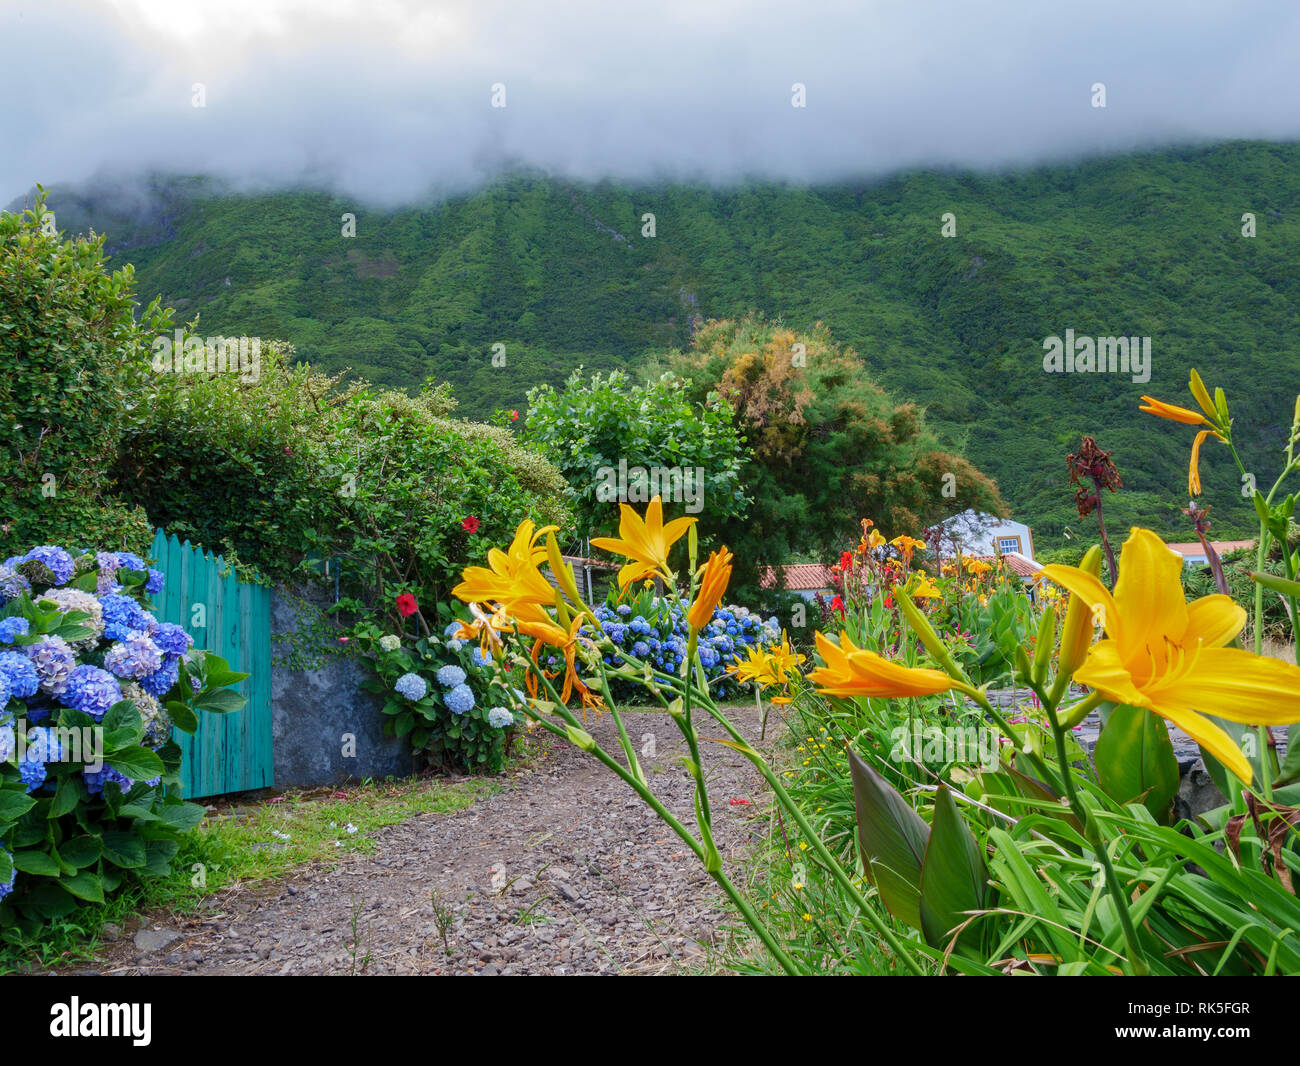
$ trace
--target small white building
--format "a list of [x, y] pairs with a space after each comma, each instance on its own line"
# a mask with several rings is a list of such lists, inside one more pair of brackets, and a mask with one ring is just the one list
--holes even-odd
[[[1173, 552], [1181, 557], [1185, 568], [1205, 567], [1210, 564], [1201, 543], [1197, 542], [1166, 543]], [[1209, 541], [1215, 552], [1221, 558], [1231, 552], [1255, 547], [1255, 540], [1235, 540], [1233, 541]]]
[[1017, 555], [1034, 562], [1034, 550], [1031, 530], [1025, 524], [969, 510], [945, 520], [940, 524], [945, 532], [938, 547], [942, 555], [949, 556], [959, 553], [977, 556]]

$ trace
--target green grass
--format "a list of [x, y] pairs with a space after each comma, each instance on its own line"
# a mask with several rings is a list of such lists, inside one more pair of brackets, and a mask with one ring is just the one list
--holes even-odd
[[102, 905], [90, 905], [46, 927], [36, 942], [0, 944], [0, 974], [90, 960], [96, 955], [106, 923], [121, 924], [141, 911], [162, 908], [181, 914], [192, 912], [214, 893], [238, 883], [253, 883], [280, 878], [301, 867], [333, 864], [346, 854], [374, 852], [380, 830], [425, 814], [452, 814], [501, 789], [499, 780], [420, 778], [368, 782], [314, 799], [293, 790], [271, 801], [213, 811], [182, 845], [169, 877], [133, 883]]

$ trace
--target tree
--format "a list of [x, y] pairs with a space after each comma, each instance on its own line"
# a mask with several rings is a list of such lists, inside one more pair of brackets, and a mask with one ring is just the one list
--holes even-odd
[[852, 349], [838, 347], [822, 323], [802, 334], [752, 315], [741, 320], [711, 320], [698, 331], [689, 350], [668, 353], [668, 366], [693, 381], [696, 394], [716, 392], [733, 408], [738, 426], [752, 445], [751, 457], [741, 472], [741, 482], [754, 502], [744, 522], [726, 521], [718, 531], [738, 557], [733, 583], [756, 582], [758, 565], [780, 563], [800, 553], [832, 554], [857, 537], [860, 518], [869, 517], [889, 536], [916, 535], [934, 520], [969, 509], [1002, 514], [1004, 509], [995, 484], [965, 459], [941, 448], [916, 405], [896, 402], [868, 377], [863, 363]]
[[155, 299], [135, 320], [134, 275], [130, 265], [110, 274], [105, 267], [103, 235], [66, 240], [56, 230], [40, 187], [33, 208], [18, 214], [0, 213], [0, 363], [4, 368], [0, 388], [0, 558], [44, 542], [99, 548], [125, 547], [142, 553], [152, 536], [145, 514], [116, 500], [109, 471], [123, 432], [134, 416], [136, 388], [149, 370], [149, 339], [171, 324]]
[[645, 384], [635, 384], [620, 370], [585, 380], [580, 368], [569, 377], [562, 391], [543, 384], [529, 391], [524, 439], [536, 443], [563, 474], [580, 534], [588, 536], [612, 532], [618, 527], [619, 503], [643, 504], [659, 491], [667, 514], [695, 514], [710, 521], [742, 518], [748, 502], [738, 477], [744, 459], [743, 442], [733, 422], [732, 408], [713, 393], [704, 392], [692, 401], [693, 385], [667, 373]]

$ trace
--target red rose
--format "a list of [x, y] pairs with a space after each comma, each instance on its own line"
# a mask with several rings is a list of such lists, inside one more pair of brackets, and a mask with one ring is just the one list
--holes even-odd
[[461, 523], [463, 528], [467, 531], [472, 534], [477, 532], [481, 525], [480, 520], [476, 517], [471, 515], [464, 518]]
[[404, 618], [409, 617], [419, 609], [414, 596], [408, 593], [397, 596], [395, 602], [400, 615]]

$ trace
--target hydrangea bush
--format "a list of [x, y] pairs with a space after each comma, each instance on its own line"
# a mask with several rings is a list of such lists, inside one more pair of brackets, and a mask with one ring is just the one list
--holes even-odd
[[[620, 651], [604, 656], [605, 663], [615, 667], [632, 660], [670, 674], [677, 674], [687, 651], [687, 623], [681, 609], [646, 589], [627, 602], [619, 603], [613, 592], [605, 605], [593, 608], [607, 636]], [[745, 607], [719, 605], [698, 638], [699, 658], [718, 700], [739, 697], [742, 689], [727, 673], [727, 667], [743, 656], [747, 649], [781, 641], [781, 629], [775, 616], [765, 620]], [[644, 684], [611, 677], [615, 698], [625, 702], [646, 698]], [[549, 648], [538, 661], [549, 670], [562, 669], [564, 660]]]
[[370, 656], [376, 677], [361, 684], [362, 689], [384, 696], [385, 732], [408, 738], [416, 756], [425, 759], [431, 768], [494, 773], [501, 770], [514, 737], [514, 716], [504, 706], [510, 701], [504, 671], [475, 644], [454, 637], [461, 624], [444, 616], [445, 625], [440, 636], [413, 638], [383, 633], [371, 626], [353, 630], [359, 647]]
[[203, 808], [180, 799], [180, 749], [171, 739], [173, 728], [194, 732], [200, 712], [225, 713], [239, 709], [245, 700], [227, 687], [249, 676], [231, 671], [224, 659], [193, 648], [192, 638], [178, 625], [159, 621], [150, 611], [148, 597], [161, 591], [165, 577], [131, 552], [74, 552], [44, 544], [0, 563], [0, 931], [9, 938], [31, 934], [46, 922], [71, 912], [82, 901], [101, 902], [130, 877], [167, 875], [182, 835], [202, 820]]

